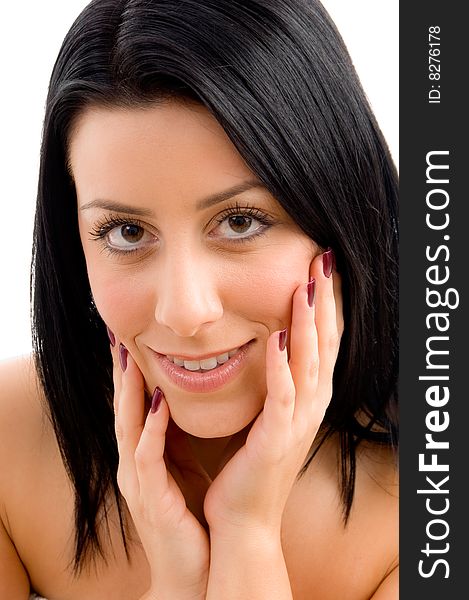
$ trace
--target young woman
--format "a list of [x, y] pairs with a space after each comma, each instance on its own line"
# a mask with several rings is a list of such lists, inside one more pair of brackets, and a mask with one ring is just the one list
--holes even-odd
[[93, 0], [76, 20], [65, 39], [51, 77], [44, 125], [32, 271], [34, 355], [2, 365], [0, 415], [0, 597], [22, 600], [34, 592], [52, 600], [152, 599], [385, 600], [397, 597], [397, 239], [396, 174], [385, 143], [370, 110], [338, 32], [317, 0]]

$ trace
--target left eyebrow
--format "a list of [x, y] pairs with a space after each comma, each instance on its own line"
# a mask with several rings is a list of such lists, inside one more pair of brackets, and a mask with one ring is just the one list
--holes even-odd
[[[248, 180], [222, 191], [215, 193], [197, 201], [196, 205], [196, 209], [200, 211], [211, 207], [251, 189], [260, 187], [265, 188], [264, 184], [258, 180]], [[80, 207], [80, 210], [86, 210], [96, 208], [104, 209], [108, 211], [145, 217], [155, 217], [154, 213], [149, 209], [129, 205], [104, 199], [95, 199]]]

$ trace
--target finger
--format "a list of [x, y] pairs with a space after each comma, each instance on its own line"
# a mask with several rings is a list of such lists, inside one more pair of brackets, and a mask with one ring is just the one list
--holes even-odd
[[119, 408], [119, 397], [121, 392], [122, 384], [122, 369], [119, 360], [119, 344], [115, 344], [110, 346], [112, 360], [113, 372], [113, 385], [114, 389], [113, 400], [114, 414], [117, 415]]
[[295, 388], [291, 372], [288, 363], [288, 356], [286, 347], [282, 348], [286, 342], [287, 331], [278, 331], [271, 335], [267, 341], [266, 358], [266, 374], [267, 394], [262, 417], [262, 424], [267, 443], [271, 446], [280, 450], [282, 445], [289, 433], [295, 405]]
[[290, 345], [290, 359], [289, 363], [296, 391], [295, 418], [304, 418], [305, 411], [310, 411], [311, 404], [316, 392], [318, 383], [319, 361], [318, 335], [315, 320], [315, 299], [317, 283], [316, 278], [312, 275], [310, 283], [300, 285], [294, 293], [292, 305], [292, 315]]
[[[157, 410], [151, 409], [147, 416], [146, 421], [135, 455], [135, 462], [140, 492], [140, 506], [151, 522], [160, 527], [168, 527], [170, 531], [183, 519], [186, 513], [187, 503], [178, 485], [167, 467], [165, 459], [166, 434], [170, 415], [168, 405], [162, 393], [159, 397], [159, 404]], [[152, 399], [152, 404], [154, 408], [156, 399], [156, 389]]]
[[152, 407], [147, 416], [135, 453], [135, 463], [139, 482], [141, 499], [145, 502], [159, 503], [168, 491], [168, 474], [164, 458], [166, 435], [169, 419], [169, 409], [163, 394], [160, 389], [156, 388], [152, 400]]
[[[342, 302], [340, 279], [337, 271], [333, 270], [329, 277], [325, 276], [324, 270], [316, 269], [318, 284], [316, 302], [316, 325], [318, 333], [319, 363], [319, 378], [318, 389], [320, 393], [328, 396], [327, 403], [332, 393], [332, 381], [333, 373], [338, 354], [343, 327]], [[322, 256], [325, 261], [325, 252]]]
[[121, 348], [121, 359], [125, 368], [121, 375], [121, 388], [118, 398], [118, 411], [115, 421], [115, 425], [119, 456], [119, 471], [118, 475], [122, 494], [138, 493], [138, 480], [135, 465], [135, 453], [144, 425], [144, 383], [143, 376], [130, 354], [125, 355]]

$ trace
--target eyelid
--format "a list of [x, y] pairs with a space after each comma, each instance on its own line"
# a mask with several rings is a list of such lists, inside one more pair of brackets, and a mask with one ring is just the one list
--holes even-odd
[[251, 241], [263, 234], [274, 224], [274, 219], [259, 209], [253, 206], [247, 205], [241, 206], [238, 202], [235, 205], [229, 206], [219, 213], [214, 219], [217, 223], [215, 230], [223, 224], [230, 216], [240, 216], [252, 219], [261, 225], [254, 231], [250, 233], [242, 235], [224, 236], [223, 235], [219, 236], [213, 235], [213, 229], [210, 236], [226, 240], [231, 244], [241, 243], [245, 242], [246, 243]]
[[251, 204], [247, 203], [241, 203], [237, 201], [234, 203], [230, 204], [223, 208], [217, 216], [226, 215], [227, 213], [231, 213], [235, 214], [239, 212], [245, 214], [243, 213], [255, 214], [263, 217], [266, 213], [262, 210]]
[[213, 218], [219, 224], [231, 216], [237, 216], [237, 215], [249, 217], [256, 219], [262, 223], [267, 224], [273, 224], [274, 218], [262, 210], [248, 204], [241, 205], [237, 202], [226, 207], [218, 214]]
[[121, 226], [132, 224], [145, 228], [147, 226], [137, 218], [124, 217], [116, 214], [109, 214], [100, 219], [93, 225], [93, 230], [88, 233], [94, 237], [98, 237], [104, 233], [116, 227]]

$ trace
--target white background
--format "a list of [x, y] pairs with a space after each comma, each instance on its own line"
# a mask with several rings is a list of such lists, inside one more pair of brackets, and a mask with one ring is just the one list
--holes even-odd
[[[29, 2], [5, 2], [2, 6], [0, 37], [0, 71], [2, 83], [0, 98], [0, 115], [1, 121], [0, 154], [1, 173], [0, 184], [1, 221], [0, 230], [0, 360], [30, 351], [29, 298], [29, 270], [33, 221], [39, 159], [40, 141], [46, 95], [49, 77], [62, 41], [73, 21], [88, 2], [84, 0], [29, 0]], [[358, 73], [395, 160], [398, 165], [398, 0], [323, 0], [324, 5], [333, 18], [347, 45]]]

